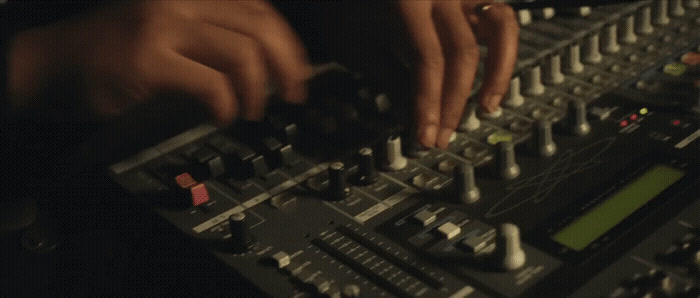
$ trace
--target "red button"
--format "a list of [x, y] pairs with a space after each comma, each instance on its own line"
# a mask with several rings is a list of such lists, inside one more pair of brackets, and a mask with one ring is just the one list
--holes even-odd
[[208, 191], [205, 184], [204, 183], [200, 183], [191, 188], [190, 189], [192, 196], [192, 205], [194, 206], [198, 206], [205, 203], [209, 201], [209, 196]]
[[638, 115], [637, 114], [633, 114], [629, 116], [630, 120], [635, 121], [638, 119]]
[[175, 180], [178, 185], [179, 186], [184, 189], [190, 188], [191, 187], [197, 184], [197, 182], [189, 173], [185, 172], [175, 177]]
[[620, 126], [623, 127], [625, 127], [629, 124], [627, 120], [624, 120], [620, 122]]

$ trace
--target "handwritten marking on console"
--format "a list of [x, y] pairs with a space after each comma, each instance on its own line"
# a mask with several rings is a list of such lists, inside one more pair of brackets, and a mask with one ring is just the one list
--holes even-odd
[[[546, 169], [539, 174], [530, 178], [521, 180], [508, 186], [509, 193], [500, 200], [486, 213], [485, 217], [490, 218], [498, 216], [517, 208], [529, 202], [533, 204], [537, 204], [548, 198], [550, 193], [555, 189], [557, 185], [572, 176], [581, 172], [598, 166], [601, 162], [598, 157], [611, 148], [613, 143], [616, 141], [616, 137], [612, 137], [598, 141], [577, 151], [570, 149], [560, 154], [558, 158]], [[573, 163], [577, 157], [590, 155], [591, 151], [595, 152], [591, 157], [584, 161]], [[522, 190], [535, 189], [529, 197], [519, 197], [518, 194], [522, 194]]]

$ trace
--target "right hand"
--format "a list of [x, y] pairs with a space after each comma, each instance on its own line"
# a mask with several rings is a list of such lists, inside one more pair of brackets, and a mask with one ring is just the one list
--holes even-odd
[[67, 74], [78, 74], [72, 83], [80, 87], [93, 111], [100, 115], [115, 115], [157, 93], [175, 91], [194, 96], [207, 106], [219, 125], [229, 125], [237, 115], [249, 120], [259, 120], [263, 117], [266, 104], [266, 84], [273, 82], [279, 84], [282, 97], [286, 101], [298, 103], [306, 98], [305, 83], [311, 72], [302, 43], [280, 14], [267, 1], [140, 1], [105, 9], [89, 15], [77, 17], [20, 34], [14, 43], [9, 62], [9, 90], [15, 105], [23, 106], [31, 98], [36, 97], [42, 84]]

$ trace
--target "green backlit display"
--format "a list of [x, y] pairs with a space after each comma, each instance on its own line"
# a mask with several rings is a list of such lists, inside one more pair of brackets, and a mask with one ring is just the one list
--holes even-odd
[[634, 212], [639, 208], [662, 192], [684, 176], [686, 172], [664, 165], [657, 165], [643, 174], [601, 203], [562, 229], [553, 236], [554, 240], [572, 249], [580, 251]]

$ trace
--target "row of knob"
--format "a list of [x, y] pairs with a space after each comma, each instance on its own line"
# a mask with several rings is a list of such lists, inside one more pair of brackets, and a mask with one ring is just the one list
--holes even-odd
[[[619, 24], [609, 24], [604, 27], [601, 34], [595, 33], [588, 36], [584, 41], [582, 46], [578, 44], [570, 45], [564, 52], [564, 57], [558, 54], [551, 55], [545, 62], [545, 69], [538, 65], [529, 68], [525, 73], [525, 86], [521, 89], [521, 80], [518, 76], [512, 79], [508, 96], [503, 104], [513, 107], [521, 106], [524, 101], [522, 93], [534, 96], [543, 94], [545, 90], [545, 83], [553, 85], [562, 84], [565, 80], [565, 73], [573, 75], [583, 73], [586, 64], [594, 65], [603, 62], [603, 54], [615, 54], [620, 52], [622, 44], [634, 44], [639, 40], [638, 35], [651, 35], [654, 31], [654, 25], [663, 26], [671, 22], [668, 12], [669, 6], [668, 0], [662, 1], [655, 1], [652, 7], [644, 7], [639, 10], [636, 15], [630, 15], [623, 18]], [[697, 8], [700, 1], [685, 1], [677, 0], [672, 2], [671, 10], [671, 16], [683, 16], [685, 12], [684, 3], [686, 8]], [[628, 62], [634, 62], [640, 58], [633, 54], [627, 57]], [[654, 51], [654, 46], [649, 44], [648, 51]], [[610, 70], [615, 72], [614, 65]]]
[[[358, 151], [357, 158], [358, 169], [353, 177], [347, 177], [348, 173], [344, 163], [336, 162], [330, 164], [328, 170], [328, 198], [332, 200], [341, 200], [349, 196], [351, 192], [349, 183], [360, 185], [368, 185], [376, 182], [379, 176], [375, 163], [375, 158], [371, 148], [363, 148]], [[494, 159], [492, 165], [494, 174], [505, 179], [514, 179], [520, 175], [520, 167], [516, 161], [514, 145], [512, 142], [498, 142], [494, 148]], [[454, 187], [460, 200], [466, 203], [472, 203], [478, 200], [480, 196], [480, 192], [475, 182], [474, 167], [470, 164], [466, 162], [455, 166], [453, 171]], [[539, 120], [534, 125], [530, 141], [527, 145], [531, 153], [544, 157], [550, 157], [556, 153], [557, 147], [553, 139], [553, 124], [546, 120]], [[573, 101], [568, 104], [567, 115], [561, 122], [560, 128], [570, 135], [582, 136], [587, 135], [592, 129], [587, 119], [586, 104], [582, 101]], [[390, 137], [386, 143], [386, 156], [385, 169], [389, 171], [400, 171], [408, 166], [408, 159], [402, 154], [401, 141], [400, 137]]]

